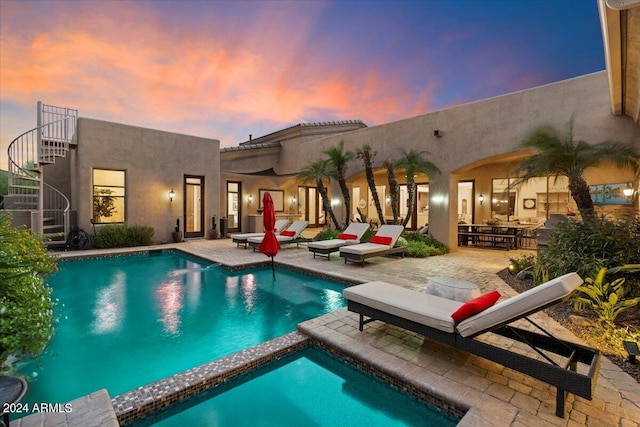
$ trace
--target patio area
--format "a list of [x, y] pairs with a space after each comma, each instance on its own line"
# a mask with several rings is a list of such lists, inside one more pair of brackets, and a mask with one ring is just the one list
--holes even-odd
[[[590, 401], [572, 396], [568, 397], [566, 419], [555, 417], [555, 390], [546, 384], [499, 365], [431, 341], [413, 333], [379, 322], [370, 323], [363, 332], [358, 331], [358, 316], [344, 309], [304, 322], [298, 326], [299, 331], [317, 341], [341, 350], [397, 377], [402, 381], [410, 381], [438, 398], [469, 409], [459, 426], [599, 426], [603, 425], [634, 426], [640, 423], [640, 384], [604, 357], [594, 399]], [[365, 266], [345, 264], [336, 252], [330, 260], [314, 258], [304, 245], [283, 247], [274, 260], [280, 264], [334, 277], [350, 283], [380, 280], [417, 290], [424, 290], [428, 276], [451, 276], [476, 283], [483, 293], [495, 289], [505, 296], [513, 296], [517, 294], [495, 274], [507, 266], [509, 257], [516, 257], [529, 251], [501, 251], [471, 248], [463, 248], [451, 254], [423, 259], [386, 257], [368, 259]], [[192, 240], [183, 243], [153, 247], [157, 249], [178, 248], [183, 251], [234, 268], [248, 264], [265, 262], [269, 259], [259, 252], [239, 248], [229, 239], [216, 240]], [[533, 315], [535, 321], [562, 339], [578, 341], [572, 334], [544, 313]], [[14, 422], [12, 426], [43, 425], [40, 413]], [[96, 408], [97, 423], [81, 425], [112, 425], [113, 418], [105, 420], [103, 404]], [[111, 251], [65, 252], [61, 257], [88, 256]], [[67, 425], [74, 425], [73, 414], [68, 414]], [[90, 419], [85, 412], [83, 420]], [[505, 341], [506, 346], [514, 345]]]

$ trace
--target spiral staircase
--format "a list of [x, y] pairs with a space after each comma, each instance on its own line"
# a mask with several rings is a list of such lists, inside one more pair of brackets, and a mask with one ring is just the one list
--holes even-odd
[[4, 198], [5, 209], [14, 213], [14, 217], [27, 218], [26, 222], [34, 232], [42, 234], [49, 240], [49, 244], [64, 242], [70, 228], [70, 201], [63, 193], [46, 183], [44, 178], [45, 166], [56, 163], [56, 159], [67, 156], [70, 144], [73, 144], [78, 114], [77, 110], [46, 105], [38, 101], [37, 127], [15, 138], [8, 147], [8, 193]]

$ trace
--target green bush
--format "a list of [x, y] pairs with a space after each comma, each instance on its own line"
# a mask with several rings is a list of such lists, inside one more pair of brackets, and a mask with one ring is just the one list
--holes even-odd
[[[55, 271], [57, 267], [55, 262], [46, 250], [41, 239], [25, 228], [16, 228], [11, 226], [11, 219], [9, 215], [0, 213], [0, 372], [12, 370], [14, 365], [28, 354], [36, 358], [47, 346], [54, 332], [53, 303], [51, 299], [51, 291], [45, 282], [46, 275]], [[9, 357], [14, 358], [9, 364], [5, 363]]]
[[639, 224], [637, 219], [629, 218], [612, 221], [603, 216], [594, 215], [582, 221], [565, 221], [561, 223], [556, 231], [550, 235], [547, 249], [539, 253], [534, 275], [536, 282], [540, 283], [544, 281], [545, 277], [553, 278], [569, 272], [575, 271], [582, 277], [589, 277], [593, 271], [597, 271], [601, 268], [610, 268], [621, 265], [637, 263], [640, 261], [640, 241]]
[[526, 254], [516, 258], [509, 258], [510, 263], [509, 266], [509, 271], [513, 276], [521, 271], [533, 266], [536, 264], [536, 256], [533, 254]]
[[318, 233], [314, 239], [314, 240], [318, 241], [321, 240], [329, 240], [336, 239], [342, 231], [338, 230], [332, 229], [330, 227], [326, 227]]
[[586, 306], [592, 309], [597, 315], [600, 320], [612, 324], [620, 313], [628, 309], [636, 306], [640, 301], [640, 297], [634, 298], [626, 298], [626, 291], [624, 287], [625, 278], [621, 277], [611, 281], [606, 281], [606, 275], [620, 272], [631, 271], [631, 272], [640, 270], [640, 264], [634, 265], [627, 265], [611, 269], [601, 268], [594, 277], [587, 277], [584, 284], [578, 288], [579, 294], [574, 301], [574, 307], [580, 309]]
[[120, 225], [107, 225], [100, 229], [93, 238], [93, 243], [96, 248], [104, 249], [106, 248], [129, 247], [150, 245], [155, 232], [153, 227], [136, 225], [130, 226], [124, 224]]

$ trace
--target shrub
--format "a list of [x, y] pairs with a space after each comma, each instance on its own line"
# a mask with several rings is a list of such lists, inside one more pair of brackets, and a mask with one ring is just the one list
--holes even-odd
[[[45, 282], [46, 275], [56, 270], [56, 264], [44, 247], [42, 240], [25, 228], [16, 228], [11, 226], [11, 219], [9, 215], [0, 213], [0, 372], [11, 370], [14, 363], [29, 355], [36, 357], [46, 348], [54, 332], [53, 302], [51, 300], [51, 291]], [[5, 363], [9, 357], [15, 358], [11, 365]]]
[[521, 271], [533, 266], [536, 264], [536, 256], [533, 254], [526, 254], [516, 258], [509, 258], [510, 263], [509, 266], [509, 271], [513, 276]]
[[579, 296], [575, 298], [574, 305], [577, 308], [583, 308], [585, 305], [591, 308], [597, 315], [600, 320], [609, 323], [613, 323], [618, 315], [623, 311], [635, 306], [640, 302], [640, 297], [628, 299], [624, 297], [626, 293], [624, 286], [625, 278], [621, 277], [610, 282], [605, 280], [607, 273], [616, 273], [620, 271], [638, 271], [640, 264], [638, 265], [627, 265], [611, 269], [601, 268], [594, 277], [589, 277], [585, 279], [585, 283], [578, 288]]
[[589, 277], [593, 271], [597, 271], [601, 268], [610, 268], [621, 265], [636, 263], [640, 260], [640, 233], [638, 233], [638, 220], [630, 218], [613, 221], [601, 216], [595, 215], [580, 221], [564, 221], [550, 237], [548, 244], [548, 248], [539, 254], [534, 275], [536, 282], [541, 283], [545, 274], [552, 278], [570, 272], [575, 271], [583, 277]]
[[314, 239], [315, 240], [329, 240], [336, 239], [342, 231], [332, 229], [328, 227], [325, 227], [318, 233]]
[[415, 232], [403, 232], [402, 237], [407, 241], [407, 256], [412, 257], [424, 257], [442, 255], [448, 253], [448, 247], [436, 239], [431, 236]]
[[120, 225], [107, 225], [100, 229], [93, 238], [94, 247], [103, 249], [107, 248], [126, 247], [143, 246], [150, 245], [155, 232], [153, 227], [136, 225], [130, 226], [124, 224]]

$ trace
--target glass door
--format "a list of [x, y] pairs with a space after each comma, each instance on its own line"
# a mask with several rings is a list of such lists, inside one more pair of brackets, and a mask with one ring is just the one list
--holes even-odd
[[241, 228], [241, 203], [239, 203], [241, 199], [241, 182], [235, 181], [227, 181], [227, 232], [239, 232]]
[[204, 237], [203, 219], [204, 215], [204, 205], [203, 201], [204, 195], [204, 177], [198, 176], [185, 176], [184, 187], [184, 191], [185, 197], [184, 201], [185, 237]]

